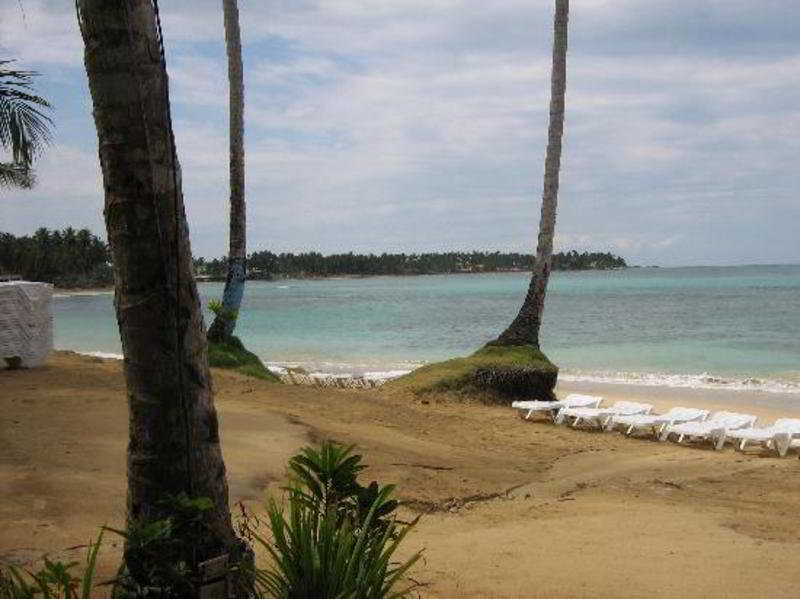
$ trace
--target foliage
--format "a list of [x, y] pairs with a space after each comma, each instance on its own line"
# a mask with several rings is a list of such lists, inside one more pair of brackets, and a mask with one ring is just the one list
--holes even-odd
[[[341, 524], [348, 520], [353, 527], [361, 529], [371, 508], [383, 490], [374, 480], [367, 488], [357, 482], [357, 474], [367, 467], [361, 463], [362, 455], [352, 454], [354, 446], [345, 447], [334, 443], [325, 442], [319, 451], [309, 447], [304, 448], [289, 461], [290, 472], [297, 484], [289, 490], [299, 500], [305, 502], [310, 509], [319, 510], [322, 514], [335, 516], [335, 520]], [[397, 507], [398, 503], [394, 500], [387, 500], [376, 511], [370, 527], [369, 534], [381, 534], [389, 524], [388, 519]]]
[[468, 356], [426, 365], [407, 374], [387, 382], [383, 387], [388, 394], [400, 394], [409, 393], [415, 396], [439, 393], [461, 398], [477, 398], [486, 403], [507, 403], [519, 397], [551, 399], [559, 369], [539, 350], [530, 345], [505, 347], [499, 346], [487, 346]]
[[390, 498], [394, 489], [393, 485], [380, 486], [375, 482], [365, 488], [358, 483], [357, 474], [366, 467], [361, 464], [361, 456], [352, 454], [353, 448], [326, 442], [319, 451], [307, 447], [289, 461], [293, 483], [288, 489], [288, 519], [283, 509], [272, 499], [267, 507], [273, 542], [255, 536], [273, 558], [273, 568], [256, 572], [256, 585], [273, 597], [289, 599], [326, 599], [341, 598], [364, 599], [407, 596], [413, 586], [400, 591], [392, 590], [421, 555], [417, 553], [404, 563], [392, 563], [392, 557], [400, 544], [416, 522], [401, 525], [391, 516], [398, 504]]
[[40, 109], [52, 107], [47, 101], [33, 93], [32, 80], [38, 73], [8, 68], [12, 61], [0, 60], [0, 146], [11, 152], [11, 162], [0, 162], [0, 186], [32, 187], [34, 180], [31, 166], [35, 158], [51, 140], [50, 128], [53, 121]]
[[231, 369], [246, 375], [273, 382], [280, 382], [279, 378], [267, 369], [258, 357], [253, 353], [247, 350], [237, 337], [233, 336], [222, 340], [209, 340], [208, 344], [209, 360], [209, 365], [213, 367]]
[[211, 312], [215, 314], [215, 316], [228, 320], [236, 320], [238, 316], [237, 311], [229, 309], [224, 306], [223, 302], [217, 299], [213, 299], [209, 301], [208, 307]]
[[87, 551], [86, 562], [81, 577], [76, 577], [72, 572], [77, 562], [64, 563], [59, 561], [51, 561], [45, 557], [43, 567], [35, 572], [19, 569], [14, 566], [0, 567], [0, 599], [33, 599], [39, 596], [43, 599], [89, 599], [92, 595], [97, 556], [103, 537], [102, 531], [96, 542], [90, 543]]
[[[253, 253], [248, 257], [249, 273], [250, 278], [294, 277], [344, 275], [404, 275], [476, 272], [495, 272], [531, 270], [533, 266], [533, 256], [528, 254], [491, 252], [455, 252], [443, 253], [362, 255], [350, 253], [325, 256], [315, 252], [298, 254], [286, 253], [277, 254], [267, 251]], [[577, 270], [622, 268], [626, 266], [625, 260], [609, 253], [571, 251], [553, 255], [552, 270]], [[199, 258], [194, 262], [198, 272], [216, 278], [224, 278], [228, 261], [224, 258], [209, 260]]]
[[173, 497], [169, 497], [159, 502], [157, 517], [129, 523], [127, 530], [107, 529], [125, 538], [125, 550], [123, 556], [123, 568], [113, 582], [115, 586], [114, 597], [147, 597], [149, 588], [157, 588], [161, 597], [180, 597], [191, 596], [195, 589], [193, 577], [193, 563], [205, 558], [210, 549], [203, 545], [208, 536], [203, 519], [203, 513], [214, 506], [209, 498], [191, 498], [184, 494]]
[[40, 228], [31, 236], [16, 237], [12, 234], [0, 232], [0, 272], [20, 274], [26, 279], [53, 283], [60, 287], [91, 287], [107, 285], [113, 283], [113, 274], [109, 263], [110, 257], [107, 245], [87, 229], [76, 230], [70, 227], [62, 231]]

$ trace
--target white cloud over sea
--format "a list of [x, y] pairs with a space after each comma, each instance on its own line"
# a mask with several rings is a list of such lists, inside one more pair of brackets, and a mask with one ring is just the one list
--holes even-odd
[[[531, 250], [537, 225], [548, 110], [552, 0], [273, 0], [240, 3], [246, 70], [246, 140], [249, 243], [251, 249], [343, 251], [414, 251], [456, 249]], [[800, 262], [800, 175], [796, 163], [800, 150], [800, 50], [794, 25], [800, 20], [800, 5], [794, 0], [572, 0], [571, 11], [566, 134], [557, 238], [562, 248], [611, 250], [641, 264]], [[42, 72], [36, 87], [56, 104], [57, 143], [39, 166], [39, 186], [31, 191], [0, 191], [0, 229], [23, 234], [38, 227], [87, 226], [102, 232], [102, 196], [90, 102], [82, 64], [82, 46], [71, 1], [28, 0], [0, 6], [0, 55]], [[175, 127], [195, 254], [223, 255], [227, 244], [227, 75], [219, 0], [161, 2]]]

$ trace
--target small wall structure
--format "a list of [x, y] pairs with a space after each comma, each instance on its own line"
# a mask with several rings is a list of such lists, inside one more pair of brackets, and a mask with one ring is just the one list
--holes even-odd
[[30, 368], [42, 365], [53, 349], [53, 310], [52, 306], [53, 286], [47, 283], [20, 281], [0, 283], [0, 368], [4, 359], [18, 359], [21, 366]]

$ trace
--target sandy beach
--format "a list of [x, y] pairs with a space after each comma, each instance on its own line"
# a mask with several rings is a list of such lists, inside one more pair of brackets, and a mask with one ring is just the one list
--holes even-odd
[[[403, 546], [407, 554], [424, 547], [424, 556], [413, 572], [421, 597], [545, 597], [549, 598], [692, 597], [752, 597], [797, 598], [800, 592], [796, 553], [800, 545], [800, 466], [795, 452], [783, 460], [757, 448], [742, 454], [728, 447], [719, 452], [609, 433], [589, 432], [522, 420], [509, 408], [415, 401], [376, 390], [338, 390], [270, 384], [225, 371], [213, 371], [232, 503], [242, 502], [257, 514], [267, 493], [277, 493], [285, 477], [285, 461], [302, 446], [326, 438], [357, 444], [369, 466], [366, 477], [397, 484], [404, 512], [425, 514]], [[127, 414], [120, 362], [58, 351], [41, 370], [0, 371], [0, 560], [27, 565], [44, 555], [81, 560], [86, 545], [102, 524], [119, 525], [124, 521]], [[754, 394], [572, 383], [559, 388], [560, 394], [575, 390], [594, 392], [610, 400], [625, 398], [646, 400], [662, 409], [675, 405], [736, 409], [758, 414], [762, 422], [800, 414], [789, 398]], [[119, 540], [107, 535], [101, 555], [102, 569], [110, 574], [118, 558]]]

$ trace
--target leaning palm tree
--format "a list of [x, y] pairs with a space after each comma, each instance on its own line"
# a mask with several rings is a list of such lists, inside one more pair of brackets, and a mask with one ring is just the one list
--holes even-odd
[[545, 165], [543, 192], [536, 257], [532, 276], [525, 300], [517, 316], [503, 333], [489, 345], [508, 346], [531, 345], [539, 349], [539, 335], [546, 291], [551, 265], [558, 193], [565, 106], [566, 76], [566, 57], [567, 49], [569, 0], [557, 0], [554, 22], [554, 37], [551, 79], [550, 117]]
[[215, 317], [208, 334], [209, 340], [218, 341], [230, 338], [234, 331], [243, 296], [246, 277], [246, 220], [244, 166], [244, 87], [238, 5], [237, 0], [223, 0], [224, 25], [228, 63], [229, 93], [229, 157], [230, 201], [229, 244], [228, 269], [221, 307], [215, 310]]
[[50, 142], [52, 121], [41, 109], [51, 109], [50, 104], [43, 98], [33, 93], [32, 82], [35, 72], [8, 68], [12, 61], [0, 60], [0, 145], [11, 154], [12, 162], [0, 162], [0, 186], [8, 186], [29, 188], [34, 184], [33, 161]]
[[178, 162], [171, 122], [167, 76], [155, 0], [77, 0], [78, 18], [85, 46], [84, 59], [92, 99], [105, 192], [105, 219], [115, 274], [115, 305], [124, 355], [124, 369], [129, 410], [128, 479], [127, 503], [129, 523], [147, 522], [165, 517], [165, 500], [172, 497], [207, 498], [213, 507], [202, 512], [197, 528], [202, 538], [191, 549], [190, 563], [220, 555], [238, 545], [231, 521], [217, 415], [214, 407], [201, 308], [192, 270], [192, 260]]
[[558, 370], [539, 349], [539, 333], [547, 283], [551, 265], [563, 128], [566, 78], [567, 31], [569, 0], [555, 0], [553, 60], [551, 79], [550, 117], [540, 224], [536, 262], [526, 298], [516, 318], [500, 336], [470, 356], [428, 365], [388, 383], [386, 389], [388, 393], [410, 391], [416, 395], [429, 392], [461, 393], [474, 394], [488, 402], [507, 402], [515, 397], [553, 399]]

